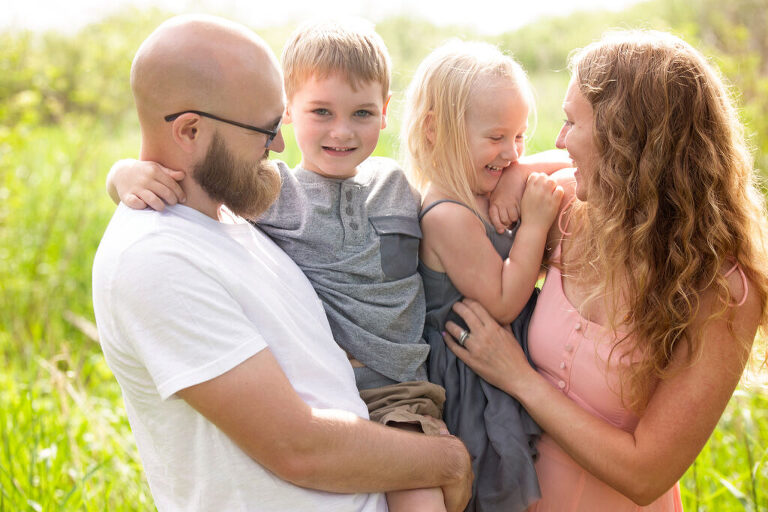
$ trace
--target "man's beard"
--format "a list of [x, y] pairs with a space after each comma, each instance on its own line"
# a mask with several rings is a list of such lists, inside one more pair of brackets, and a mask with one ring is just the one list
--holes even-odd
[[235, 214], [253, 220], [266, 210], [276, 199], [280, 191], [281, 179], [273, 163], [266, 159], [269, 151], [265, 151], [264, 156], [256, 163], [236, 159], [226, 146], [222, 138], [216, 133], [203, 160], [194, 166], [192, 176], [211, 199], [224, 204]]

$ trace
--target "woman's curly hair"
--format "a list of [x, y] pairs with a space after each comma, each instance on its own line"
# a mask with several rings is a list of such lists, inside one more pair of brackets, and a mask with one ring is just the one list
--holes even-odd
[[597, 284], [590, 300], [605, 300], [614, 333], [619, 325], [625, 334], [614, 347], [611, 355], [625, 361], [621, 393], [636, 412], [643, 409], [657, 377], [667, 377], [669, 363], [677, 346], [685, 347], [689, 364], [699, 355], [706, 341], [693, 326], [702, 304], [704, 290], [715, 292], [721, 306], [707, 320], [726, 317], [732, 333], [731, 306], [741, 298], [732, 296], [725, 274], [737, 262], [761, 300], [760, 326], [766, 328], [768, 289], [768, 233], [764, 200], [757, 187], [752, 162], [732, 100], [717, 70], [693, 47], [673, 35], [650, 31], [628, 31], [613, 33], [579, 51], [571, 60], [575, 83], [594, 110], [594, 141], [598, 154], [597, 169], [585, 176], [589, 200], [573, 206], [576, 230], [572, 239], [577, 246], [566, 270], [570, 274], [591, 276]]

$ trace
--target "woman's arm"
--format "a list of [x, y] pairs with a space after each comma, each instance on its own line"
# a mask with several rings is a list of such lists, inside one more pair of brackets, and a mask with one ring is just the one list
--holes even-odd
[[[582, 409], [530, 367], [514, 337], [494, 322], [478, 303], [470, 301], [455, 306], [456, 311], [467, 321], [472, 333], [464, 349], [449, 336], [445, 336], [449, 348], [486, 380], [518, 399], [542, 428], [584, 469], [640, 505], [651, 503], [670, 488], [682, 475], [694, 460], [713, 431], [735, 388], [745, 365], [758, 324], [760, 306], [757, 294], [750, 289], [745, 303], [734, 310], [733, 334], [729, 330], [724, 319], [711, 320], [703, 328], [703, 352], [690, 364], [683, 363], [686, 347], [679, 346], [672, 362], [673, 377], [660, 381], [633, 433], [621, 430]], [[716, 306], [715, 299], [711, 293], [705, 296], [695, 330]], [[740, 296], [739, 276], [729, 278], [735, 296]], [[454, 323], [447, 328], [454, 337], [462, 331]]]

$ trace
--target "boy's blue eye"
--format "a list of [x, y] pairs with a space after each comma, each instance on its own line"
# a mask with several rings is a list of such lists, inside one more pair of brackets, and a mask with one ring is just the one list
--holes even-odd
[[313, 110], [312, 109], [312, 113], [323, 116], [330, 115], [330, 111], [328, 109], [324, 108], [317, 108]]
[[354, 114], [354, 116], [363, 118], [373, 116], [373, 112], [372, 112], [368, 110], [357, 110]]

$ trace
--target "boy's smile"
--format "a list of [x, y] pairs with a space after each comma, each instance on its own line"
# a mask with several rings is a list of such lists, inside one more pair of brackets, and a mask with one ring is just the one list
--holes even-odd
[[302, 154], [301, 167], [327, 177], [338, 178], [347, 178], [355, 175], [359, 164], [371, 155], [376, 146], [380, 132], [386, 125], [385, 115], [386, 109], [382, 86], [376, 82], [362, 82], [356, 91], [344, 75], [336, 73], [322, 79], [312, 75], [295, 93], [288, 103], [284, 121], [293, 124], [297, 142]]

